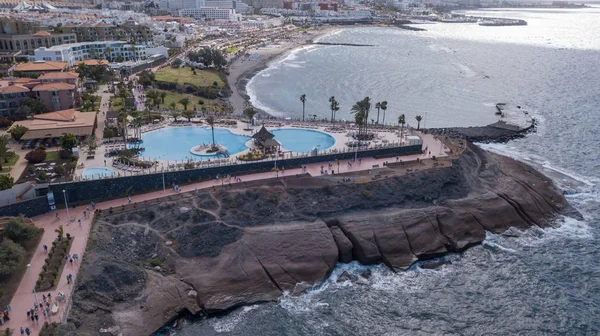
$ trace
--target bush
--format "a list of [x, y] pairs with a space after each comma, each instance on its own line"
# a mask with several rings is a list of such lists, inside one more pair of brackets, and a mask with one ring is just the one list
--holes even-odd
[[4, 175], [0, 175], [0, 190], [4, 190], [12, 188], [14, 181], [13, 177], [7, 174], [2, 174]]
[[58, 165], [53, 168], [54, 173], [60, 176], [64, 175], [66, 172], [66, 170], [64, 166], [62, 165]]
[[24, 134], [28, 131], [28, 128], [25, 127], [21, 125], [16, 125], [10, 129], [8, 133], [10, 133], [14, 140], [20, 140]]
[[47, 173], [45, 171], [41, 171], [37, 176], [38, 179], [42, 181], [46, 181], [48, 178]]
[[17, 242], [22, 242], [33, 238], [38, 233], [40, 229], [34, 226], [24, 224], [23, 217], [19, 217], [9, 220], [3, 227], [3, 233], [4, 237]]
[[19, 265], [25, 253], [24, 248], [20, 245], [12, 241], [11, 239], [5, 238], [0, 245], [0, 278], [9, 276], [15, 272]]
[[11, 126], [13, 122], [12, 121], [7, 119], [4, 117], [0, 117], [0, 128], [4, 128], [9, 127]]
[[59, 157], [62, 159], [68, 159], [73, 155], [71, 151], [69, 150], [61, 149], [59, 152]]
[[25, 159], [30, 163], [39, 163], [43, 162], [46, 158], [47, 155], [45, 150], [44, 150], [40, 148], [32, 150], [25, 155]]

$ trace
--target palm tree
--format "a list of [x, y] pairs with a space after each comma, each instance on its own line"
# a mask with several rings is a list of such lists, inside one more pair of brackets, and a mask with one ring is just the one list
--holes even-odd
[[171, 116], [174, 118], [174, 122], [177, 122], [177, 118], [181, 115], [177, 110], [173, 110], [171, 113]]
[[423, 117], [421, 115], [417, 115], [415, 118], [418, 123], [417, 131], [418, 130], [420, 129], [420, 122], [422, 121]]
[[300, 97], [300, 101], [302, 102], [303, 110], [303, 116], [302, 121], [306, 120], [305, 119], [305, 106], [306, 98], [306, 94], [302, 94]]
[[406, 122], [404, 113], [403, 115], [402, 113], [398, 118], [398, 122], [401, 126], [400, 138], [402, 138], [403, 128]]
[[216, 148], [214, 133], [214, 123], [215, 121], [213, 116], [209, 116], [206, 118], [206, 122], [211, 126], [212, 137], [213, 149]]
[[369, 97], [365, 97], [363, 100], [359, 101], [353, 106], [351, 110], [355, 115], [355, 121], [359, 126], [359, 139], [361, 134], [366, 130], [366, 126], [368, 122], [368, 116], [371, 105]]
[[379, 123], [379, 117], [381, 106], [381, 102], [377, 102], [375, 105], [375, 107], [377, 110], [377, 123]]
[[123, 141], [127, 144], [127, 131], [128, 115], [125, 109], [121, 109], [118, 114], [117, 117], [117, 121], [120, 126], [121, 126], [122, 130]]
[[163, 91], [161, 91], [159, 95], [161, 99], [163, 105], [165, 103], [165, 99], [167, 95], [167, 92]]
[[169, 104], [172, 109], [175, 110], [177, 106], [177, 103], [176, 102], [172, 102]]
[[[64, 232], [64, 229], [62, 225], [60, 225], [57, 230], [56, 228], [55, 231], [58, 235], [58, 239], [59, 241], [62, 240]], [[70, 221], [70, 217], [68, 220]]]
[[383, 101], [382, 103], [381, 101], [381, 110], [383, 110], [383, 117], [382, 124], [386, 125], [385, 124], [385, 114], [388, 107], [387, 106], [388, 102], [387, 101]]
[[189, 98], [185, 97], [180, 100], [179, 99], [179, 103], [183, 105], [184, 106], [184, 110], [187, 110], [187, 108], [190, 103], [190, 102]]
[[251, 107], [247, 107], [244, 111], [244, 115], [248, 117], [248, 128], [250, 128], [250, 126], [249, 125], [253, 118], [256, 114], [256, 111]]
[[336, 100], [334, 96], [331, 96], [329, 99], [331, 112], [332, 112], [331, 117], [331, 121], [333, 124], [334, 116], [335, 112], [339, 110], [339, 104]]
[[6, 134], [2, 135], [0, 135], [0, 170], [2, 170], [2, 163], [6, 160], [14, 155], [14, 151], [13, 153], [8, 146], [8, 145], [10, 141], [10, 136]]

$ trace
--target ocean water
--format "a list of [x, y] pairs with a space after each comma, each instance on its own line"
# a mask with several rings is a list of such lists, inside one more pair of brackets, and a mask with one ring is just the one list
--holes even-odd
[[[416, 113], [427, 114], [427, 127], [478, 125], [494, 121], [493, 108], [496, 102], [512, 103], [526, 107], [540, 122], [537, 132], [506, 144], [480, 144], [483, 148], [522, 160], [541, 170], [568, 192], [567, 198], [585, 216], [583, 221], [557, 217], [556, 227], [548, 229], [514, 230], [508, 235], [488, 234], [484, 243], [463, 253], [444, 257], [453, 262], [432, 271], [416, 267], [396, 275], [382, 266], [339, 265], [325, 283], [298, 297], [284, 295], [278, 302], [242, 307], [220, 317], [188, 321], [181, 331], [163, 330], [163, 334], [190, 335], [600, 335], [600, 113], [600, 8], [574, 10], [515, 10], [480, 12], [476, 14], [526, 19], [530, 25], [523, 27], [482, 27], [467, 24], [423, 25], [427, 32], [413, 32], [395, 29], [369, 28], [347, 29], [322, 38], [327, 41], [373, 44], [378, 47], [306, 47], [284, 56], [250, 82], [249, 87], [254, 103], [276, 114], [297, 117], [301, 112], [300, 93], [307, 94], [307, 113], [327, 116], [327, 96], [335, 95], [341, 103], [340, 117], [348, 118], [351, 104], [368, 94], [374, 101], [387, 99], [390, 107], [385, 120], [391, 123], [401, 111], [411, 121]], [[373, 278], [355, 283], [337, 283], [336, 278], [345, 270], [357, 274], [368, 268], [372, 270]]]

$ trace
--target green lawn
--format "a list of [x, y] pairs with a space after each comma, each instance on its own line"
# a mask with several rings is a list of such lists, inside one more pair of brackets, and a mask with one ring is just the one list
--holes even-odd
[[155, 79], [158, 81], [184, 83], [192, 84], [201, 87], [212, 86], [213, 82], [217, 82], [219, 88], [223, 88], [224, 84], [218, 72], [213, 70], [204, 70], [196, 69], [196, 75], [193, 74], [191, 68], [187, 67], [176, 68], [168, 67], [164, 67], [155, 73]]
[[5, 173], [10, 171], [10, 168], [8, 167], [13, 167], [16, 163], [20, 157], [19, 155], [15, 154], [9, 160], [2, 163], [2, 167], [3, 167], [1, 172]]
[[241, 47], [228, 47], [226, 50], [227, 53], [235, 53], [237, 51], [241, 49]]
[[[190, 104], [188, 106], [189, 111], [194, 109], [194, 104], [199, 111], [202, 107], [206, 107], [207, 109], [211, 106], [217, 105], [221, 105], [214, 100], [210, 100], [205, 98], [203, 98], [189, 94], [182, 94], [174, 92], [161, 90], [156, 90], [159, 92], [167, 92], [168, 95], [165, 98], [165, 102], [160, 104], [160, 108], [170, 108], [171, 101], [177, 103], [176, 110], [184, 110], [184, 106], [178, 102], [185, 97], [186, 97], [190, 100]], [[201, 106], [199, 102], [201, 100], [205, 102]]]
[[58, 160], [60, 159], [58, 151], [47, 151], [46, 153], [46, 157], [45, 161], [53, 161]]
[[120, 108], [122, 105], [122, 98], [114, 96], [111, 101], [110, 105], [110, 109], [112, 110], [116, 110]]

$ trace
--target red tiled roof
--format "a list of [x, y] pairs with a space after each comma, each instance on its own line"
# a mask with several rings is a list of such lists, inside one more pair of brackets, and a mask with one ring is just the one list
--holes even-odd
[[31, 91], [27, 88], [20, 85], [11, 85], [6, 87], [0, 88], [0, 91], [3, 93], [13, 93], [27, 92]]
[[56, 91], [61, 90], [74, 89], [76, 85], [60, 82], [56, 82], [58, 83], [51, 83], [38, 85], [33, 88], [32, 91]]

